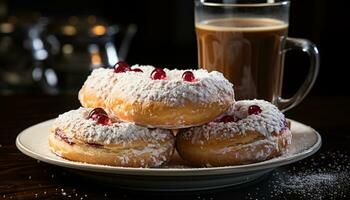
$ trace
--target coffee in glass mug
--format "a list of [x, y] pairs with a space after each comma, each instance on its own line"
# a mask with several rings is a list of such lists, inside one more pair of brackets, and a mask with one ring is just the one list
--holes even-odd
[[[263, 99], [271, 102], [278, 106], [281, 110], [287, 110], [294, 106], [304, 98], [311, 88], [317, 76], [319, 65], [319, 56], [316, 46], [308, 40], [292, 38], [287, 37], [288, 31], [289, 9], [289, 2], [285, 1], [273, 3], [247, 3], [241, 4], [224, 2], [226, 3], [212, 3], [209, 1], [197, 0], [195, 8], [195, 25], [197, 38], [199, 66], [210, 71], [216, 70], [222, 72], [234, 85], [236, 100], [245, 99]], [[291, 99], [283, 99], [281, 96], [282, 91], [284, 54], [288, 49], [300, 49], [306, 52], [310, 55], [311, 63], [309, 75], [304, 83], [297, 93]]]

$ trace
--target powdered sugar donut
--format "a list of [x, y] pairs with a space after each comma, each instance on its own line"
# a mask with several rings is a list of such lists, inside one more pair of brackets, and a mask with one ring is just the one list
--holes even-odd
[[112, 90], [106, 101], [106, 108], [110, 109], [117, 117], [124, 121], [134, 122], [138, 124], [153, 127], [169, 128], [171, 129], [187, 127], [204, 124], [211, 121], [224, 113], [234, 101], [234, 93], [232, 85], [221, 73], [214, 71], [209, 73], [205, 70], [179, 70], [155, 69], [150, 73], [146, 71], [139, 73], [127, 72], [119, 74], [118, 83]]
[[242, 101], [237, 101], [225, 115], [216, 120], [205, 125], [179, 130], [176, 140], [176, 146], [179, 153], [183, 159], [196, 166], [222, 166], [244, 164], [257, 162], [269, 159], [280, 155], [286, 152], [287, 147], [291, 142], [292, 135], [287, 122], [283, 114], [273, 105], [268, 102], [261, 100], [244, 100]]
[[175, 138], [169, 130], [157, 129], [151, 129], [135, 125], [131, 123], [119, 122], [113, 119], [109, 119], [102, 109], [95, 109], [93, 114], [92, 109], [84, 108], [81, 108], [64, 113], [56, 119], [52, 128], [52, 132], [49, 137], [49, 148], [56, 154], [70, 160], [97, 164], [128, 167], [157, 167], [169, 161], [174, 149]]

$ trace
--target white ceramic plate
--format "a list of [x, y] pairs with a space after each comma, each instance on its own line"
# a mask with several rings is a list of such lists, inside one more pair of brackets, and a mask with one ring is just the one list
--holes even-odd
[[314, 129], [301, 123], [291, 120], [291, 127], [293, 138], [287, 155], [272, 159], [267, 161], [245, 165], [220, 167], [202, 168], [183, 167], [182, 163], [173, 163], [163, 168], [137, 168], [117, 167], [91, 164], [69, 161], [57, 156], [49, 150], [47, 142], [53, 120], [49, 120], [30, 127], [21, 132], [17, 137], [16, 142], [17, 148], [25, 154], [41, 161], [71, 169], [76, 173], [107, 183], [111, 183], [116, 186], [120, 187], [144, 190], [170, 190], [174, 191], [179, 190], [199, 190], [219, 188], [245, 183], [254, 180], [271, 171], [277, 167], [298, 161], [311, 155], [317, 151], [321, 146], [321, 137]]

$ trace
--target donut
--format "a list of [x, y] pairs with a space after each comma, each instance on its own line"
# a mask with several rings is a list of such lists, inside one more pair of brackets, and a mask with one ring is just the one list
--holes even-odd
[[116, 84], [112, 89], [105, 102], [106, 106], [115, 116], [124, 121], [131, 122], [150, 127], [154, 127], [170, 129], [175, 129], [201, 125], [209, 122], [226, 112], [234, 100], [234, 94], [233, 85], [220, 73], [216, 71], [209, 72], [205, 70], [174, 70], [154, 68], [151, 73], [145, 72], [138, 73], [132, 72], [121, 73]]
[[134, 123], [121, 122], [108, 116], [104, 110], [100, 108], [94, 109], [82, 107], [76, 110], [69, 111], [59, 116], [54, 122], [48, 142], [51, 151], [57, 155], [69, 160], [95, 164], [128, 167], [158, 167], [169, 161], [173, 153], [174, 149], [175, 139], [170, 130], [160, 129], [151, 129], [133, 124]]
[[213, 121], [204, 125], [180, 130], [176, 136], [176, 147], [178, 152], [183, 159], [191, 165], [196, 166], [228, 166], [255, 163], [273, 158], [281, 155], [287, 152], [287, 148], [291, 141], [292, 137], [290, 129], [290, 125], [286, 120], [283, 114], [279, 111], [277, 107], [268, 102], [261, 100], [242, 100], [234, 103], [227, 113]]
[[102, 68], [94, 70], [88, 78], [79, 92], [79, 99], [83, 107], [92, 108], [101, 107], [108, 111], [112, 116], [118, 118], [123, 121], [130, 122], [150, 127], [173, 129], [188, 127], [205, 124], [216, 118], [226, 111], [234, 101], [234, 94], [233, 85], [220, 73], [216, 71], [210, 73], [205, 70], [174, 70], [155, 68], [149, 65], [145, 66], [135, 65], [131, 67], [124, 62], [116, 65], [114, 69], [104, 69]]

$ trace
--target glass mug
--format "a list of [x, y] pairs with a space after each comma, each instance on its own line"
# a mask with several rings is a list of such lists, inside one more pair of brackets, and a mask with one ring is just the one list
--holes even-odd
[[[198, 58], [199, 66], [210, 71], [215, 70], [220, 71], [234, 84], [236, 99], [264, 99], [271, 102], [277, 106], [280, 110], [285, 111], [300, 103], [310, 90], [314, 83], [318, 74], [319, 68], [319, 54], [315, 45], [306, 39], [293, 38], [287, 37], [290, 5], [290, 1], [283, 1], [272, 3], [230, 3], [226, 0], [222, 3], [214, 3], [203, 0], [195, 0], [195, 22], [198, 50]], [[309, 73], [306, 79], [295, 95], [288, 99], [281, 98], [282, 87], [284, 56], [285, 52], [292, 49], [298, 49], [308, 53], [310, 60], [310, 68]]]

